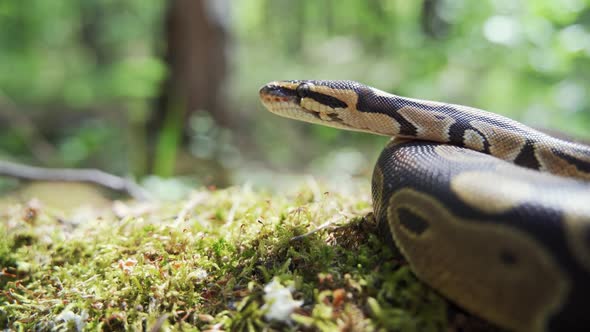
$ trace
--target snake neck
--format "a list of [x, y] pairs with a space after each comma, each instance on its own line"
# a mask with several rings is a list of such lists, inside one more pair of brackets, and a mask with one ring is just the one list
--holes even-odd
[[397, 137], [424, 140], [449, 144], [488, 154], [524, 167], [552, 173], [568, 177], [590, 180], [590, 147], [554, 138], [508, 118], [482, 110], [465, 106], [411, 98], [389, 94], [372, 88], [360, 94], [356, 109], [374, 121], [380, 114], [388, 116], [393, 125], [380, 125], [388, 131], [382, 133]]

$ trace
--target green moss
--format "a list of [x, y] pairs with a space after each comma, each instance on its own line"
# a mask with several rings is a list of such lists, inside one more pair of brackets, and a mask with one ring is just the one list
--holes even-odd
[[[142, 329], [163, 326], [176, 330], [204, 330], [214, 328], [252, 331], [267, 330], [365, 330], [436, 331], [448, 328], [446, 303], [428, 288], [417, 281], [407, 267], [375, 236], [375, 226], [370, 216], [368, 190], [354, 197], [332, 193], [316, 197], [310, 190], [304, 189], [294, 195], [272, 195], [239, 188], [196, 192], [187, 201], [143, 206], [130, 204], [123, 209], [117, 208], [118, 218], [111, 211], [97, 210], [82, 221], [71, 225], [67, 216], [57, 217], [54, 212], [38, 208], [35, 223], [23, 220], [23, 212], [31, 207], [17, 206], [1, 219], [0, 262], [4, 271], [0, 277], [0, 328], [49, 330], [54, 328], [96, 330]], [[265, 321], [263, 309], [263, 287], [276, 277], [284, 285], [291, 286], [293, 297], [305, 303], [294, 312], [291, 323]], [[293, 239], [312, 230], [330, 220], [334, 224], [315, 233]]]

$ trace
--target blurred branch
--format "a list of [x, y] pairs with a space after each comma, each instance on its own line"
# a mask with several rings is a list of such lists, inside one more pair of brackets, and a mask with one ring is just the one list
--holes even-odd
[[56, 148], [43, 137], [33, 122], [19, 111], [14, 103], [5, 95], [0, 90], [0, 117], [5, 118], [8, 123], [10, 128], [14, 130], [24, 138], [32, 154], [40, 161], [49, 164], [56, 152]]
[[133, 181], [98, 170], [92, 169], [56, 169], [36, 167], [0, 160], [0, 176], [6, 176], [29, 180], [44, 181], [88, 182], [117, 191], [125, 192], [132, 197], [138, 200], [149, 200], [150, 196], [147, 191]]

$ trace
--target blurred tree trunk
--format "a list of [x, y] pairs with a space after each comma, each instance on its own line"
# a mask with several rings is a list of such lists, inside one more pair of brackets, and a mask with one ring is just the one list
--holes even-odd
[[[230, 120], [221, 97], [222, 86], [227, 72], [227, 59], [225, 51], [228, 35], [219, 15], [215, 15], [212, 9], [214, 0], [171, 0], [166, 15], [165, 28], [166, 50], [165, 59], [169, 67], [170, 73], [149, 123], [148, 128], [152, 140], [150, 158], [151, 170], [162, 175], [170, 175], [174, 166], [177, 149], [188, 141], [188, 126], [191, 113], [198, 111], [207, 111], [220, 126], [226, 126]], [[168, 163], [167, 167], [161, 163]]]
[[424, 0], [422, 7], [421, 22], [422, 30], [426, 36], [435, 39], [441, 39], [446, 37], [449, 29], [449, 23], [442, 17], [440, 12], [441, 2], [440, 0]]

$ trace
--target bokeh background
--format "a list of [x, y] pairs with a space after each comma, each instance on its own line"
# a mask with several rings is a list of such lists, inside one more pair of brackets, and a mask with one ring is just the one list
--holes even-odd
[[[311, 173], [318, 177], [340, 176], [337, 181], [346, 181], [342, 174], [367, 178], [386, 138], [299, 123], [266, 113], [258, 101], [258, 88], [266, 82], [279, 79], [354, 79], [395, 94], [471, 105], [509, 116], [537, 128], [562, 131], [575, 137], [590, 138], [590, 1], [581, 0], [424, 0], [418, 1], [396, 0], [181, 0], [159, 1], [129, 0], [0, 1], [0, 159], [50, 167], [98, 168], [137, 179], [148, 186], [177, 188], [175, 184], [227, 186], [247, 182], [270, 187], [277, 186], [277, 175]], [[15, 185], [14, 180], [4, 178], [0, 183], [5, 189]]]

